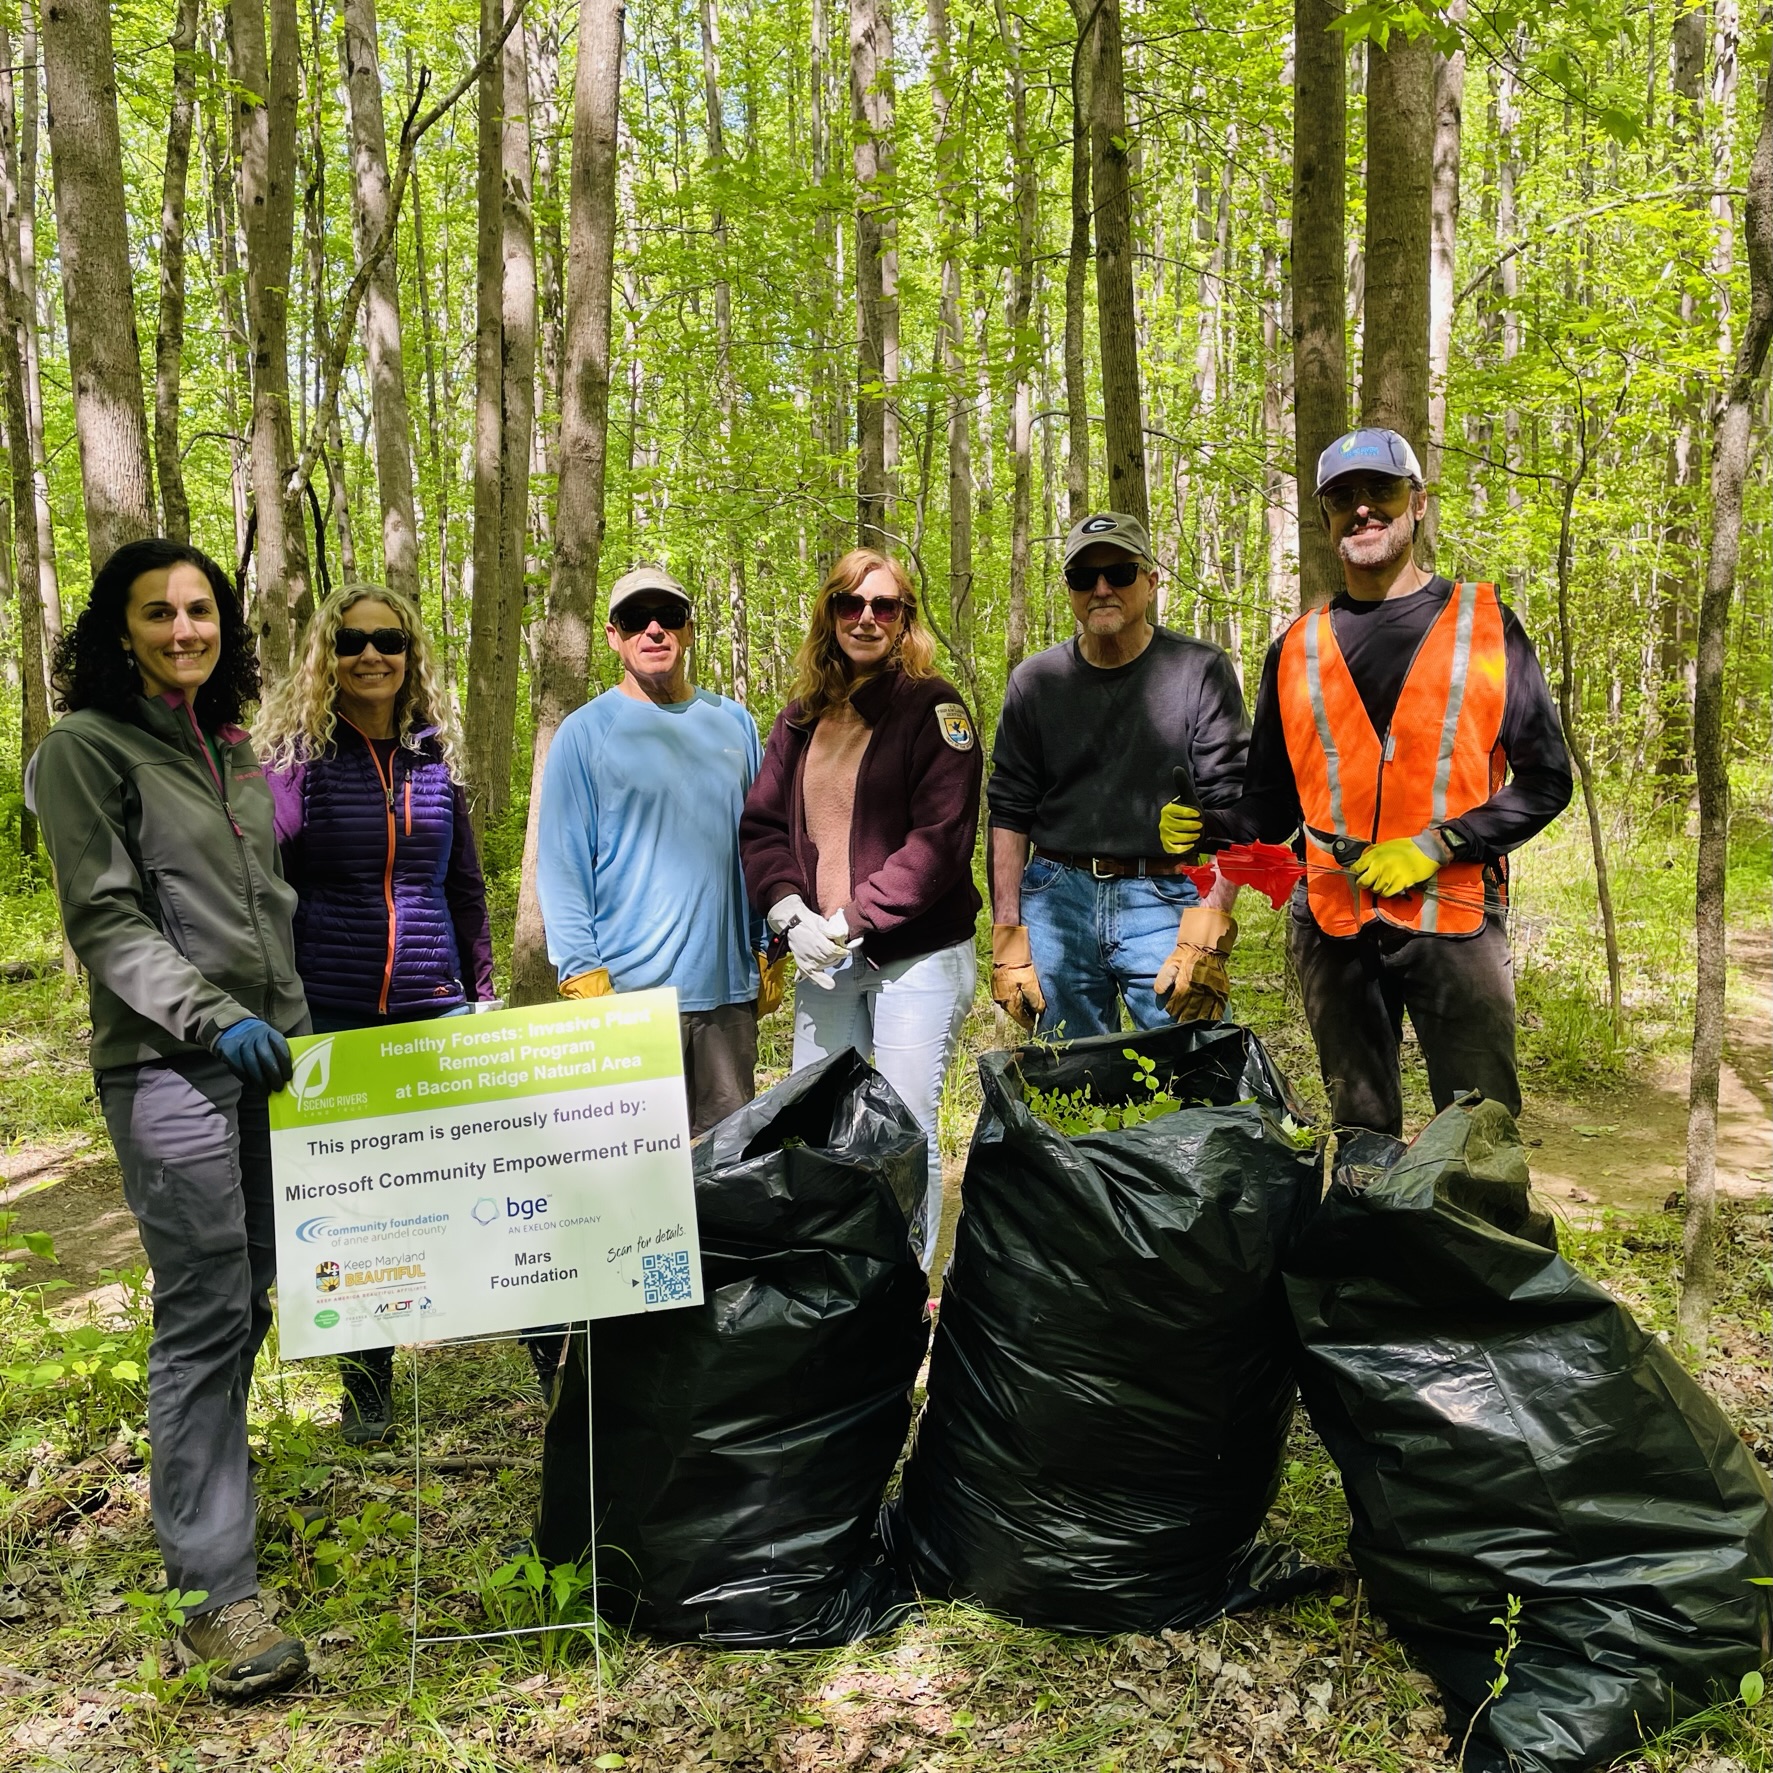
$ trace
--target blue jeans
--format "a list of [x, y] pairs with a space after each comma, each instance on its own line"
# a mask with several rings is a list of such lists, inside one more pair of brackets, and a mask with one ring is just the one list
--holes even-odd
[[940, 1226], [943, 1184], [938, 1131], [940, 1099], [948, 1067], [976, 987], [977, 962], [971, 939], [944, 949], [871, 968], [857, 953], [835, 970], [830, 991], [799, 979], [794, 999], [794, 1070], [851, 1047], [879, 1070], [927, 1134], [929, 1178], [921, 1221], [912, 1230], [926, 1272], [931, 1263]]
[[1124, 1001], [1135, 1027], [1142, 1030], [1171, 1025], [1152, 988], [1155, 976], [1174, 948], [1181, 911], [1200, 902], [1194, 885], [1182, 875], [1097, 879], [1088, 871], [1034, 855], [1027, 864], [1021, 883], [1021, 920], [1027, 928], [1034, 965], [1046, 1004], [1037, 1032], [1069, 1039], [1120, 1031], [1117, 999]]

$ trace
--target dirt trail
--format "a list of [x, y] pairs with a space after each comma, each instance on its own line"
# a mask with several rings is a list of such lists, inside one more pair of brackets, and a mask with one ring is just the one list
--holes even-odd
[[[1688, 1063], [1670, 1059], [1631, 1090], [1581, 1099], [1530, 1097], [1521, 1116], [1536, 1187], [1556, 1203], [1593, 1208], [1612, 1206], [1632, 1211], [1658, 1207], [1685, 1182]], [[1773, 931], [1759, 929], [1731, 934], [1730, 951], [1749, 1001], [1728, 1018], [1720, 1092], [1717, 1172], [1720, 1194], [1740, 1199], [1766, 1198], [1773, 1187]]]

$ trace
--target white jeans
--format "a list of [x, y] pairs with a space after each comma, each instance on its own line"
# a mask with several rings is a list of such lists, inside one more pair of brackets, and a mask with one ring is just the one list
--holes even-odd
[[942, 1176], [938, 1131], [940, 1099], [947, 1070], [976, 986], [977, 960], [971, 939], [950, 947], [873, 968], [855, 954], [834, 972], [830, 991], [801, 979], [795, 988], [793, 1068], [797, 1069], [851, 1047], [878, 1069], [927, 1133], [929, 1162], [921, 1258], [927, 1271], [932, 1261], [941, 1218]]

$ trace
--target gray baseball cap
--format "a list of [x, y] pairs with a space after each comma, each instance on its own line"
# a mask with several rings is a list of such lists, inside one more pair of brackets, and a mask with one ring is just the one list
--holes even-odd
[[693, 611], [693, 602], [687, 590], [663, 568], [653, 564], [643, 564], [632, 569], [617, 579], [611, 588], [608, 601], [608, 612], [612, 617], [621, 605], [632, 598], [646, 592], [667, 593], [681, 599]]
[[1118, 548], [1154, 569], [1157, 565], [1145, 527], [1136, 517], [1124, 513], [1104, 512], [1088, 516], [1070, 529], [1064, 546], [1062, 566], [1069, 566], [1082, 551], [1094, 544], [1105, 543]]
[[1385, 474], [1408, 478], [1418, 489], [1425, 484], [1422, 470], [1411, 444], [1396, 431], [1384, 428], [1360, 428], [1344, 434], [1325, 449], [1318, 459], [1315, 493], [1320, 494], [1336, 480], [1356, 473]]

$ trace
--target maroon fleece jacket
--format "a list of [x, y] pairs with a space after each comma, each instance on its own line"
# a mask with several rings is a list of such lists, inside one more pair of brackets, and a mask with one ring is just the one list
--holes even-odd
[[[852, 694], [852, 706], [872, 730], [858, 769], [850, 835], [851, 929], [865, 937], [863, 955], [876, 965], [933, 952], [971, 937], [982, 901], [973, 883], [971, 862], [977, 834], [983, 758], [976, 728], [954, 685], [939, 677], [910, 680], [894, 669], [864, 683]], [[806, 832], [803, 801], [804, 767], [814, 725], [792, 701], [774, 724], [740, 823], [741, 858], [751, 902], [762, 913], [791, 893], [815, 903], [818, 856]]]

